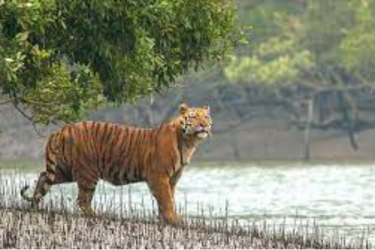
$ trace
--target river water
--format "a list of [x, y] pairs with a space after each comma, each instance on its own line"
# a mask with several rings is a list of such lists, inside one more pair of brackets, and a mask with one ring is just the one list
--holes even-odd
[[[224, 163], [217, 164], [212, 163], [208, 164], [195, 164], [188, 166], [177, 187], [177, 204], [187, 210], [190, 215], [197, 214], [197, 205], [214, 215], [220, 216], [227, 213], [229, 217], [258, 222], [266, 220], [271, 223], [291, 223], [297, 219], [303, 223], [315, 223], [323, 227], [343, 230], [349, 234], [359, 236], [365, 231], [371, 241], [375, 243], [375, 164], [309, 164], [287, 163], [259, 164], [255, 163], [243, 164]], [[115, 187], [103, 182], [99, 184], [94, 200], [118, 203], [122, 200], [135, 206], [151, 207], [155, 205], [146, 185], [141, 183], [122, 187]], [[0, 178], [0, 185], [11, 186], [18, 188], [22, 183], [37, 179], [37, 172], [8, 171], [2, 171]], [[74, 184], [54, 186], [48, 199], [59, 199], [59, 195], [63, 194], [67, 203], [73, 204], [78, 190]]]

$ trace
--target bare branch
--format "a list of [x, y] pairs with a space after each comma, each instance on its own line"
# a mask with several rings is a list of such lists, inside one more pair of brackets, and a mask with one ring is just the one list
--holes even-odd
[[3, 105], [9, 104], [15, 101], [17, 99], [15, 98], [11, 98], [9, 99], [1, 100], [0, 102], [0, 106]]
[[22, 110], [18, 105], [13, 102], [14, 103], [12, 103], [15, 108], [16, 108], [19, 113], [21, 113], [22, 117], [23, 116], [30, 121], [33, 122], [33, 118], [31, 117]]
[[33, 127], [35, 131], [39, 137], [45, 138], [46, 136], [44, 135], [37, 129], [36, 124], [32, 117], [25, 113], [18, 105], [13, 102], [14, 103], [12, 103], [15, 108], [16, 108], [19, 113], [32, 123]]

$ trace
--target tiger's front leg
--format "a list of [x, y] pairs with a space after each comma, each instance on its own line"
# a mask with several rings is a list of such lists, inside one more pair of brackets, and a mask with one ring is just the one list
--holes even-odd
[[172, 197], [174, 205], [176, 205], [175, 192], [177, 183], [181, 176], [183, 171], [183, 167], [181, 168], [171, 177], [169, 181], [171, 190]]
[[173, 201], [173, 197], [170, 184], [168, 177], [158, 177], [147, 182], [149, 188], [152, 194], [157, 201], [159, 213], [159, 217], [166, 223], [174, 226], [179, 224], [180, 220], [176, 213]]
[[83, 165], [77, 166], [73, 169], [73, 174], [76, 181], [78, 185], [78, 191], [77, 203], [80, 209], [85, 216], [95, 216], [96, 214], [91, 204], [99, 178], [99, 171], [95, 168], [91, 168], [87, 165]]

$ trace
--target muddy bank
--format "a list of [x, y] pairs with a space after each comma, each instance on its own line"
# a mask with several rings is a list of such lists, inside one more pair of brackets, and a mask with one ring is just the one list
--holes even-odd
[[[304, 131], [292, 126], [287, 118], [288, 114], [280, 108], [274, 108], [260, 107], [254, 108], [258, 115], [252, 118], [239, 122], [232, 112], [213, 107], [214, 129], [212, 138], [200, 146], [194, 158], [195, 161], [229, 161], [238, 160], [242, 161], [255, 160], [300, 160], [304, 158]], [[52, 125], [48, 127], [39, 126], [37, 133], [31, 123], [10, 107], [4, 107], [0, 112], [0, 128], [2, 132], [0, 136], [0, 160], [25, 158], [42, 159], [44, 154], [44, 145], [50, 133], [59, 128]], [[343, 131], [333, 130], [312, 130], [310, 138], [310, 154], [312, 160], [375, 160], [375, 129], [360, 131], [356, 136], [359, 149], [355, 150], [351, 147], [347, 133]], [[109, 108], [98, 112], [86, 119], [91, 120], [97, 120], [131, 124], [138, 126], [153, 127], [174, 115], [179, 102], [175, 104], [165, 103], [171, 108], [149, 107], [147, 102], [135, 106], [126, 105], [121, 108]], [[251, 107], [243, 107], [245, 111], [250, 113]]]
[[[231, 132], [216, 133], [212, 139], [206, 144], [202, 144], [201, 150], [198, 150], [197, 158], [204, 160], [208, 160], [224, 161], [229, 160], [233, 161], [238, 160], [242, 161], [263, 160], [303, 160], [305, 151], [304, 132], [294, 127], [291, 127], [288, 121], [277, 117], [265, 117], [243, 123], [230, 131]], [[363, 131], [356, 134], [356, 140], [359, 146], [358, 150], [352, 149], [347, 133], [335, 130], [317, 131], [315, 130], [311, 131], [310, 146], [310, 154], [311, 160], [333, 161], [354, 160], [373, 161], [375, 158], [375, 129]]]
[[369, 246], [348, 244], [342, 241], [338, 243], [332, 240], [328, 240], [318, 234], [310, 236], [299, 236], [295, 234], [285, 233], [282, 229], [271, 232], [265, 232], [256, 227], [245, 228], [235, 224], [223, 223], [214, 223], [203, 220], [197, 221], [177, 228], [159, 224], [155, 222], [134, 221], [104, 216], [93, 218], [87, 218], [75, 215], [52, 212], [31, 212], [20, 209], [2, 209], [0, 211], [0, 248], [28, 248], [32, 249], [39, 248], [66, 248], [70, 249], [77, 248], [93, 249], [106, 248], [121, 249], [125, 248], [142, 249], [150, 248], [157, 249], [163, 248], [184, 249], [206, 249], [221, 248], [235, 249], [242, 248], [251, 249], [276, 248], [280, 249], [293, 248], [361, 248]]

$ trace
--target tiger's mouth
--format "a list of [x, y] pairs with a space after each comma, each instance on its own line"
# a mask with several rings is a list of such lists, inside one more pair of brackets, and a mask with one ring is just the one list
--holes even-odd
[[198, 131], [195, 132], [195, 135], [200, 139], [204, 139], [211, 135], [211, 132], [208, 130], [203, 130], [205, 129]]

